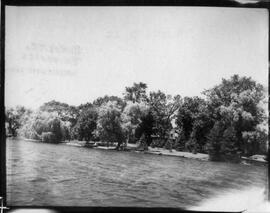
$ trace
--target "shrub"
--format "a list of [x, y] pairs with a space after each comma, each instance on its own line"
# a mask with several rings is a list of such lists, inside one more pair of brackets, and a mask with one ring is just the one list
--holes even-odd
[[42, 142], [51, 143], [55, 143], [59, 142], [57, 140], [57, 138], [54, 133], [50, 132], [43, 132], [41, 136], [41, 138]]
[[141, 151], [148, 150], [148, 147], [145, 136], [143, 133], [139, 141], [139, 146], [138, 144], [137, 150]]
[[165, 139], [159, 138], [155, 138], [157, 139], [153, 139], [151, 145], [152, 148], [156, 147], [160, 148], [164, 146], [166, 142]]
[[30, 131], [26, 133], [25, 136], [25, 137], [29, 139], [40, 140], [41, 139], [39, 135], [36, 135], [38, 134], [33, 131]]
[[267, 154], [267, 144], [268, 136], [265, 130], [257, 128], [255, 131], [245, 132], [242, 133], [243, 139], [246, 145], [245, 154], [249, 156], [251, 155], [258, 154]]
[[164, 148], [170, 150], [173, 148], [172, 146], [174, 142], [173, 143], [172, 139], [168, 139], [165, 143]]
[[185, 147], [188, 151], [193, 153], [196, 154], [198, 150], [198, 142], [195, 136], [195, 131], [192, 131], [191, 135], [185, 146]]

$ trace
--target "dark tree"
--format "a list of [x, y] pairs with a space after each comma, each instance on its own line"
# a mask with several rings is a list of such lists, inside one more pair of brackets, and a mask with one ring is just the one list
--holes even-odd
[[188, 150], [196, 152], [205, 152], [205, 146], [207, 139], [207, 135], [214, 124], [214, 120], [209, 112], [208, 104], [204, 99], [197, 97], [184, 97], [184, 103], [181, 105], [177, 115], [176, 123], [179, 129], [181, 129], [184, 133], [185, 138], [187, 142], [186, 147]]
[[248, 154], [246, 149], [247, 145], [243, 139], [243, 132], [256, 130], [256, 126], [260, 124], [265, 120], [266, 116], [262, 107], [262, 104], [265, 97], [265, 91], [262, 85], [257, 83], [250, 78], [244, 77], [239, 77], [238, 75], [234, 75], [229, 79], [222, 79], [222, 83], [210, 89], [203, 92], [207, 97], [209, 102], [210, 113], [214, 116], [216, 120], [226, 122], [228, 126], [233, 126], [236, 132], [237, 142], [236, 146], [239, 147], [243, 154], [246, 155]]
[[193, 127], [194, 123], [198, 116], [201, 112], [200, 107], [201, 109], [203, 104], [205, 106], [206, 104], [204, 100], [196, 96], [194, 97], [185, 97], [184, 100], [183, 104], [180, 107], [178, 111], [177, 116], [176, 123], [178, 127], [183, 129], [185, 136], [186, 139], [188, 140], [191, 134]]
[[92, 107], [93, 108], [89, 108], [85, 109], [81, 112], [77, 122], [73, 129], [73, 133], [76, 138], [80, 140], [90, 141], [91, 140], [93, 136], [93, 132], [96, 128], [97, 126], [97, 122], [98, 114], [96, 110]]
[[170, 132], [172, 128], [172, 124], [171, 123], [175, 116], [181, 104], [182, 100], [180, 96], [180, 95], [175, 96], [173, 97], [169, 95], [167, 95], [159, 90], [160, 91], [154, 92], [150, 92], [150, 96], [148, 101], [150, 106], [154, 120], [154, 127], [153, 127], [155, 134], [159, 136], [160, 138], [165, 140], [164, 145], [168, 138], [169, 132]]
[[118, 151], [123, 143], [124, 143], [125, 139], [125, 132], [122, 127], [122, 123], [121, 116], [122, 110], [120, 106], [118, 105], [116, 101], [110, 102], [112, 101], [110, 101], [105, 104], [104, 104], [100, 107], [98, 112], [97, 129], [96, 133], [98, 136], [102, 141], [111, 142], [117, 142], [117, 146], [116, 148]]
[[221, 141], [221, 153], [225, 155], [232, 155], [237, 154], [238, 150], [239, 152], [239, 147], [237, 147], [237, 141], [236, 132], [232, 126], [226, 128], [223, 134], [223, 137]]
[[139, 125], [135, 132], [135, 136], [138, 140], [139, 137], [140, 139], [143, 134], [144, 134], [145, 139], [148, 146], [152, 143], [152, 137], [153, 131], [154, 119], [151, 111], [149, 111], [147, 115], [141, 118], [142, 122]]
[[125, 90], [126, 90], [124, 94], [124, 100], [128, 101], [132, 101], [133, 103], [138, 102], [146, 101], [147, 97], [146, 93], [147, 85], [145, 83], [141, 82], [137, 83], [134, 83], [133, 86], [129, 87], [126, 87]]
[[207, 147], [207, 148], [209, 155], [210, 160], [217, 161], [221, 160], [221, 141], [223, 140], [223, 136], [224, 130], [225, 128], [223, 123], [217, 121], [214, 125], [210, 132], [208, 136]]

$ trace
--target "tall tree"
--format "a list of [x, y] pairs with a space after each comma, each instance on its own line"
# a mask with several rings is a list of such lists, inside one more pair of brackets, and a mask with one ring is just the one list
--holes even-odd
[[222, 83], [210, 89], [203, 92], [208, 99], [211, 112], [214, 115], [216, 120], [222, 120], [227, 123], [234, 128], [236, 132], [237, 142], [236, 147], [246, 155], [248, 154], [246, 149], [247, 145], [243, 139], [243, 132], [248, 131], [254, 131], [259, 124], [262, 123], [265, 118], [264, 110], [261, 106], [261, 102], [263, 101], [264, 97], [264, 90], [263, 86], [250, 78], [244, 77], [239, 77], [238, 75], [234, 75], [229, 79], [222, 79]]
[[235, 130], [231, 125], [224, 130], [223, 135], [221, 142], [221, 153], [225, 154], [226, 155], [232, 155], [236, 154], [238, 150], [236, 145], [237, 141], [236, 132]]
[[135, 134], [135, 138], [138, 139], [140, 139], [143, 134], [146, 141], [146, 145], [149, 146], [152, 142], [152, 138], [154, 123], [154, 118], [152, 114], [151, 110], [148, 110], [148, 113], [143, 115], [141, 119], [141, 121], [137, 128], [136, 127]]
[[17, 106], [14, 108], [10, 108], [6, 110], [6, 116], [5, 114], [6, 120], [6, 121], [8, 124], [8, 132], [13, 136], [17, 136], [17, 131], [24, 123], [27, 118], [32, 112], [31, 110], [26, 108], [22, 106]]
[[176, 114], [176, 113], [181, 105], [182, 101], [181, 96], [177, 95], [173, 97], [171, 95], [167, 95], [159, 90], [156, 92], [150, 92], [150, 96], [148, 102], [150, 106], [150, 110], [152, 111], [155, 122], [154, 123], [154, 129], [157, 135], [161, 138], [166, 140], [170, 131], [172, 127], [171, 123], [173, 118], [175, 118]]
[[77, 121], [77, 119], [79, 115], [78, 109], [74, 106], [71, 106], [65, 103], [57, 102], [59, 101], [52, 100], [52, 101], [44, 103], [39, 109], [41, 111], [52, 112], [56, 112], [59, 117], [62, 121], [69, 122], [71, 127], [75, 125]]
[[147, 96], [146, 94], [147, 84], [143, 83], [144, 82], [140, 82], [138, 83], [134, 83], [133, 86], [130, 87], [126, 87], [125, 90], [126, 90], [124, 94], [124, 100], [128, 101], [132, 101], [133, 103], [137, 102], [141, 102], [146, 100]]
[[204, 119], [208, 113], [207, 110], [207, 105], [205, 101], [201, 98], [200, 98], [196, 96], [194, 97], [185, 97], [183, 103], [179, 108], [177, 115], [176, 123], [178, 127], [184, 131], [185, 137], [188, 140], [191, 134], [192, 130], [198, 131], [198, 127], [204, 125], [200, 121], [204, 120]]
[[220, 161], [221, 159], [221, 142], [223, 139], [223, 137], [225, 126], [221, 121], [216, 121], [212, 129], [210, 131], [208, 135], [207, 148], [209, 155], [210, 160], [216, 161]]
[[100, 107], [98, 112], [97, 129], [96, 133], [99, 138], [103, 141], [110, 142], [117, 142], [118, 144], [116, 148], [116, 149], [120, 149], [120, 147], [124, 141], [125, 139], [125, 132], [123, 128], [122, 127], [122, 123], [121, 116], [122, 110], [119, 106], [115, 101], [113, 102], [109, 101]]
[[122, 126], [125, 131], [126, 131], [128, 143], [131, 139], [135, 140], [135, 134], [136, 130], [139, 126], [142, 128], [142, 126], [140, 126], [148, 114], [149, 110], [149, 107], [144, 103], [134, 103], [129, 101], [124, 109], [124, 110], [121, 116], [122, 122]]
[[88, 142], [89, 141], [93, 138], [94, 132], [97, 126], [97, 123], [98, 113], [94, 107], [90, 108], [86, 108], [81, 112], [77, 122], [73, 129], [72, 129], [74, 137], [80, 140], [84, 140]]

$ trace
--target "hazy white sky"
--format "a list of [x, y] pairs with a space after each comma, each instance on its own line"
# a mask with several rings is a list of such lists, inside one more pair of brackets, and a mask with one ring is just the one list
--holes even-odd
[[220, 83], [222, 78], [227, 78], [234, 74], [249, 76], [263, 84], [268, 86], [268, 13], [266, 9], [186, 7], [6, 7], [6, 65], [5, 96], [6, 106], [24, 105], [35, 108], [48, 101], [53, 99], [75, 105], [87, 102], [105, 94], [122, 96], [125, 86], [130, 86], [135, 82], [141, 81], [147, 83], [149, 90], [160, 90], [173, 95], [189, 96], [200, 95], [202, 91]]

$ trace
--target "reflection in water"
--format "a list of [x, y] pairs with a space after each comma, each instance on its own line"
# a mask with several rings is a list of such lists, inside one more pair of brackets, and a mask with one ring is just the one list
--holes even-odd
[[267, 171], [265, 166], [249, 166], [245, 165], [202, 161], [190, 159], [145, 154], [130, 152], [123, 152], [100, 150], [69, 146], [61, 144], [56, 145], [15, 140], [7, 140], [7, 193], [8, 205], [63, 206], [130, 206], [153, 207], [183, 207], [188, 208], [197, 206], [204, 201], [232, 189], [241, 190], [251, 186], [258, 187], [265, 187]]

